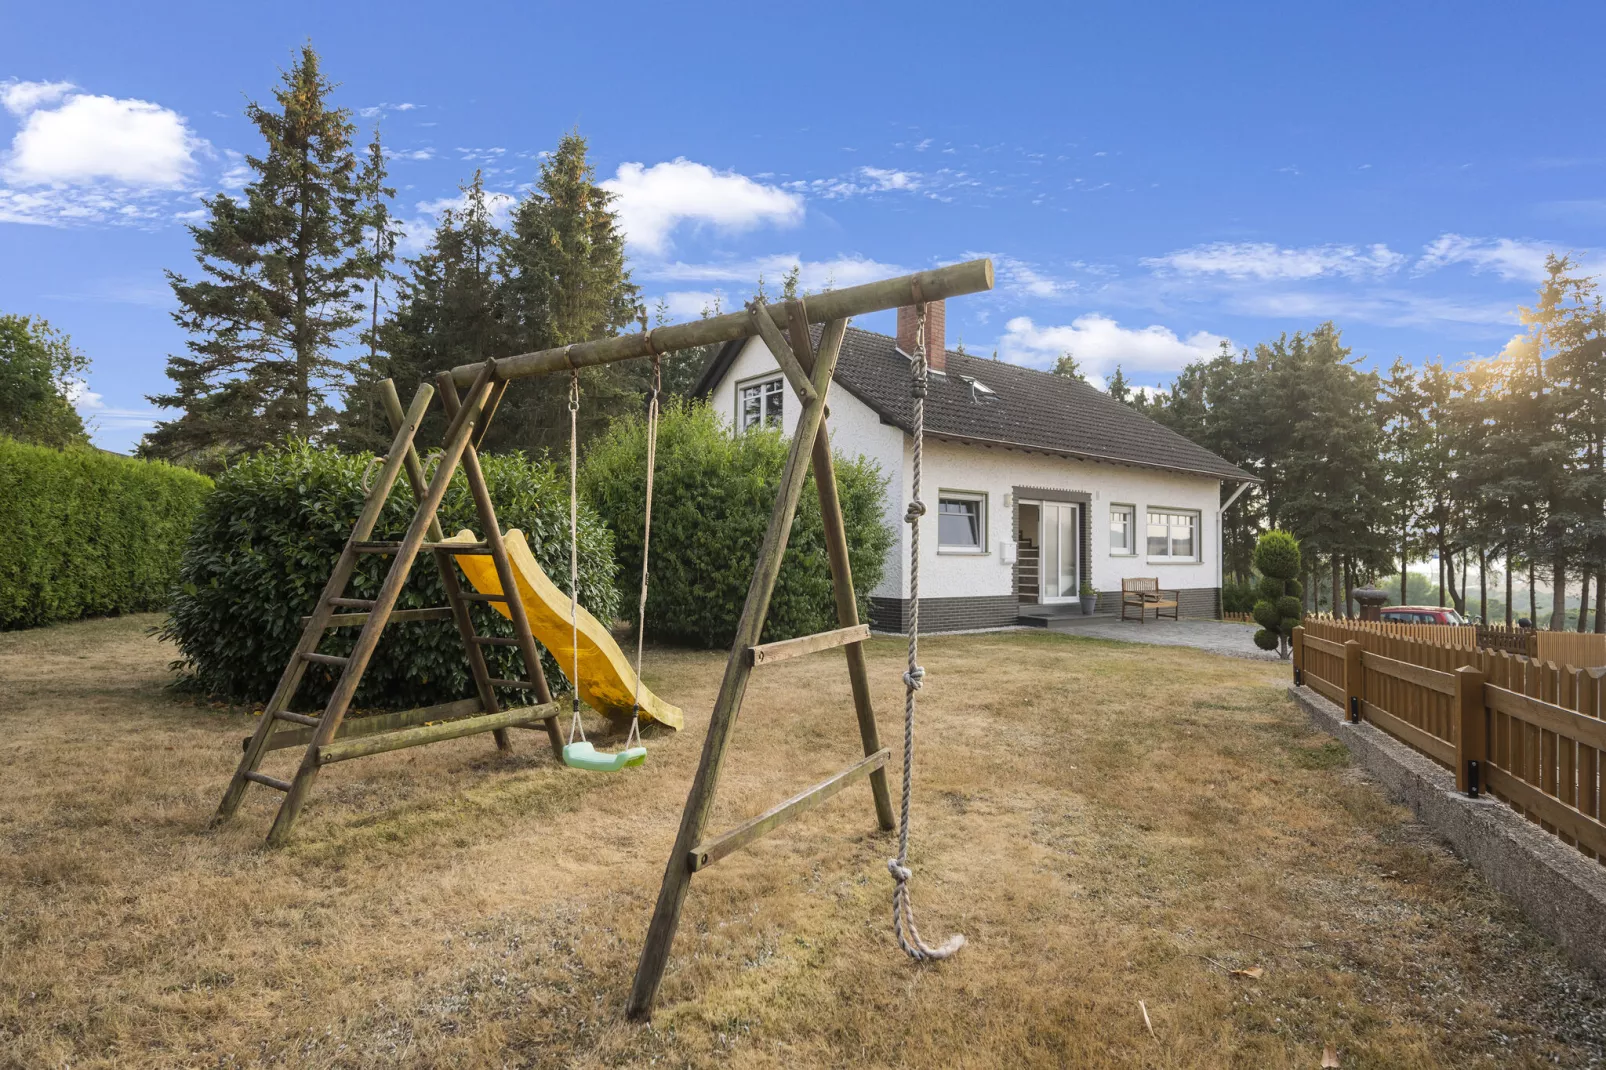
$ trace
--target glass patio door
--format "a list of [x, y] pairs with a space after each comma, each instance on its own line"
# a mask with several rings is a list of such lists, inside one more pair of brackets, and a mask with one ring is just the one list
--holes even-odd
[[1074, 602], [1079, 596], [1079, 506], [1073, 503], [1045, 502], [1040, 505], [1040, 565], [1043, 602]]

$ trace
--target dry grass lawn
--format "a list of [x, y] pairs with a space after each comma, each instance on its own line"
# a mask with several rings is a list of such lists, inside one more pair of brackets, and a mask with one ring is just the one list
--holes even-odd
[[[1003, 634], [930, 640], [916, 781], [915, 894], [929, 936], [962, 930], [971, 946], [951, 964], [915, 968], [889, 936], [889, 837], [878, 834], [863, 785], [696, 879], [652, 1028], [629, 1025], [620, 1013], [723, 664], [718, 653], [655, 652], [649, 683], [688, 711], [686, 732], [652, 739], [648, 766], [622, 775], [587, 774], [555, 766], [539, 733], [517, 733], [517, 754], [502, 758], [484, 736], [342, 764], [325, 772], [287, 850], [261, 846], [278, 794], [254, 787], [236, 823], [217, 833], [204, 829], [252, 723], [249, 711], [211, 709], [166, 691], [168, 657], [144, 616], [0, 635], [0, 1062], [7, 1067], [727, 1066], [732, 1067], [1317, 1067], [1328, 1044], [1348, 1067], [1601, 1066], [1604, 996], [1349, 765], [1343, 747], [1310, 729], [1284, 696], [1281, 668], [1182, 650], [1085, 641], [1054, 634]], [[830, 652], [756, 673], [728, 764], [719, 818], [731, 824], [848, 763], [856, 748], [847, 676]], [[877, 640], [870, 653], [884, 735], [897, 739], [900, 645]]]

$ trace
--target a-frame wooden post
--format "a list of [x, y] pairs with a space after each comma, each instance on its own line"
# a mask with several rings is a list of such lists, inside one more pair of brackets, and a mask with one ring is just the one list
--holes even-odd
[[[214, 825], [232, 818], [248, 785], [254, 782], [286, 793], [267, 841], [276, 846], [286, 838], [320, 768], [325, 764], [484, 731], [493, 732], [499, 747], [507, 748], [506, 728], [544, 723], [555, 749], [562, 751], [557, 708], [549, 699], [539, 655], [516, 595], [472, 596], [462, 591], [451, 557], [461, 554], [488, 554], [495, 561], [506, 592], [513, 592], [510, 564], [472, 444], [506, 385], [491, 382], [493, 364], [486, 363], [461, 404], [449, 383], [442, 400], [450, 417], [438, 468], [427, 484], [413, 441], [434, 391], [422, 385], [409, 411], [402, 415], [392, 384], [385, 382], [381, 397], [397, 433], [345, 546], [254, 733], [213, 820]], [[385, 626], [394, 619], [447, 619], [457, 621], [478, 698], [370, 719], [379, 723], [373, 731], [343, 733], [344, 717]], [[480, 644], [511, 642], [476, 637], [466, 603], [470, 597], [508, 603], [529, 680], [497, 680], [490, 677]], [[485, 539], [477, 543], [444, 543], [437, 512], [456, 469], [466, 456], [473, 460], [468, 473]], [[433, 551], [451, 606], [396, 613], [394, 606], [421, 549]], [[398, 544], [368, 541], [393, 484], [403, 470], [409, 475], [417, 505], [406, 534]], [[288, 710], [309, 663], [339, 668], [335, 687], [320, 717]], [[391, 568], [373, 600], [342, 596], [360, 554], [393, 554]], [[307, 746], [294, 780], [284, 781], [258, 771], [265, 753], [282, 746]], [[348, 622], [363, 624], [351, 654], [343, 657], [318, 653], [316, 648], [329, 628]], [[500, 685], [537, 693], [540, 705], [500, 710], [493, 690]], [[288, 733], [277, 732], [282, 720], [308, 727]], [[360, 609], [364, 612], [336, 617], [338, 608]], [[293, 735], [295, 744], [284, 743], [275, 735]]]
[[[638, 1020], [650, 1017], [693, 874], [862, 777], [871, 777], [879, 823], [884, 830], [894, 827], [883, 771], [889, 754], [879, 746], [860, 644], [868, 631], [859, 622], [847, 566], [846, 543], [827, 444], [825, 465], [816, 471], [825, 523], [839, 623], [845, 625], [834, 632], [758, 647], [796, 509], [809, 469], [822, 441], [827, 397], [846, 328], [845, 319], [825, 323], [806, 385], [793, 382], [804, 402], [713, 712], [700, 761], [666, 869], [627, 1007], [627, 1016]], [[704, 839], [728, 742], [755, 663], [835, 645], [846, 647], [866, 757], [844, 771], [709, 842]], [[761, 303], [753, 313], [763, 336], [785, 368], [790, 357], [801, 366], [802, 353], [788, 351]], [[800, 332], [806, 350], [806, 322]]]

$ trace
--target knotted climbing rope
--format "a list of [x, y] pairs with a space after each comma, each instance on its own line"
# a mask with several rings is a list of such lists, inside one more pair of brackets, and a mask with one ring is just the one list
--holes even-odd
[[581, 720], [579, 688], [578, 597], [577, 531], [578, 504], [577, 487], [577, 420], [580, 398], [578, 369], [571, 365], [571, 386], [568, 404], [571, 426], [569, 458], [570, 492], [569, 508], [570, 514], [570, 548], [569, 563], [571, 595], [571, 629], [572, 671], [570, 679], [572, 690], [572, 712], [567, 743], [573, 744], [577, 734], [581, 742], [586, 742]]
[[955, 934], [937, 948], [927, 945], [919, 933], [909, 887], [912, 872], [907, 862], [910, 833], [916, 695], [923, 685], [925, 672], [918, 661], [920, 595], [919, 591], [920, 519], [927, 510], [921, 498], [924, 405], [928, 384], [925, 333], [926, 307], [917, 289], [915, 350], [911, 364], [913, 405], [912, 498], [904, 519], [910, 526], [910, 609], [907, 670], [902, 677], [906, 686], [904, 722], [904, 755], [898, 855], [887, 863], [895, 882], [893, 901], [894, 930], [899, 946], [912, 958], [921, 962], [946, 959], [956, 953], [966, 943], [963, 935]]

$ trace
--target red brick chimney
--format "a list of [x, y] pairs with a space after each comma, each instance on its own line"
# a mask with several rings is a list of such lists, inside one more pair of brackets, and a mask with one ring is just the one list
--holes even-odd
[[[945, 372], [945, 311], [943, 301], [939, 300], [927, 303], [925, 323], [926, 352], [929, 369]], [[916, 309], [912, 306], [904, 306], [897, 309], [896, 345], [906, 354], [913, 356], [916, 344]]]

